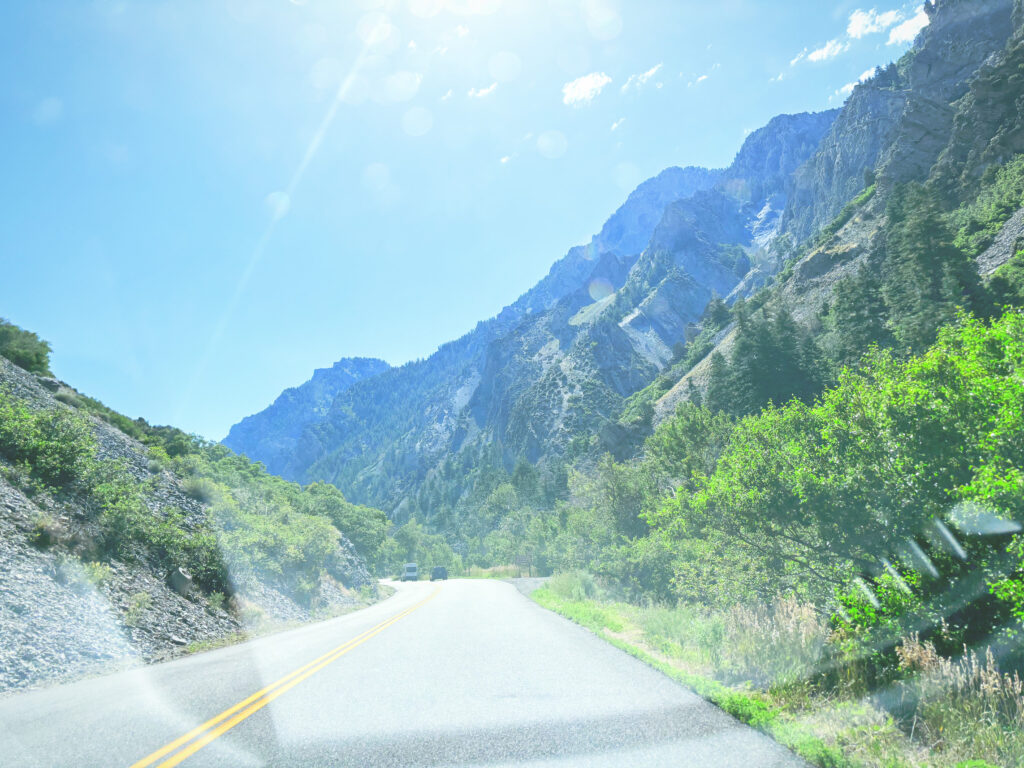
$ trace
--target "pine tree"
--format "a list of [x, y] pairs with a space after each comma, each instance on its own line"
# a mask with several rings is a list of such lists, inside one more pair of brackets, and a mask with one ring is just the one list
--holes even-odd
[[939, 327], [953, 319], [958, 306], [982, 310], [982, 294], [976, 266], [966, 255], [953, 245], [953, 238], [942, 214], [936, 195], [922, 185], [912, 184], [896, 189], [888, 208], [889, 230], [885, 243], [886, 255], [882, 292], [889, 314], [888, 325], [899, 347], [908, 352], [920, 352], [935, 340]]
[[709, 383], [705, 396], [705, 403], [709, 410], [714, 412], [718, 411], [733, 412], [732, 394], [731, 390], [732, 378], [729, 364], [721, 353], [716, 351], [710, 357]]
[[889, 347], [894, 339], [887, 326], [888, 310], [882, 295], [882, 283], [875, 272], [866, 265], [862, 265], [855, 275], [842, 278], [835, 286], [833, 301], [824, 322], [831, 332], [832, 342], [829, 356], [838, 368], [856, 363], [872, 344]]

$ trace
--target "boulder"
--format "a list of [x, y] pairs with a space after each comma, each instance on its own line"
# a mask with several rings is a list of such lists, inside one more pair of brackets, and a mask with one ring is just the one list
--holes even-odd
[[193, 585], [193, 581], [189, 573], [183, 568], [179, 567], [170, 572], [167, 578], [167, 583], [175, 592], [183, 597], [187, 597], [191, 592]]

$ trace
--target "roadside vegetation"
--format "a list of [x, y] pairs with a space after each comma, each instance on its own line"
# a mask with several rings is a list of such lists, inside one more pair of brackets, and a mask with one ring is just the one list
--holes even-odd
[[895, 649], [901, 679], [881, 692], [874, 689], [869, 660], [851, 654], [842, 636], [813, 605], [782, 597], [769, 607], [734, 606], [721, 610], [686, 603], [673, 607], [628, 603], [600, 587], [587, 572], [573, 572], [556, 576], [532, 596], [539, 604], [574, 621], [687, 686], [742, 721], [769, 734], [813, 764], [830, 768], [894, 768], [1018, 766], [1024, 753], [1024, 690], [1019, 676], [1002, 673], [991, 652], [981, 657], [975, 651], [955, 660], [941, 656], [931, 644], [912, 634]]

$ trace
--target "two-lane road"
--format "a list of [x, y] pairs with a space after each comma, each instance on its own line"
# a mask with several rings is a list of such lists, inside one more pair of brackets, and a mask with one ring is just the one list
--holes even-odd
[[358, 613], [239, 645], [154, 666], [0, 699], [0, 766], [152, 767], [191, 766], [469, 766], [474, 765], [587, 766], [803, 766], [791, 753], [581, 628], [542, 609], [504, 582], [456, 580], [402, 585], [394, 597]]

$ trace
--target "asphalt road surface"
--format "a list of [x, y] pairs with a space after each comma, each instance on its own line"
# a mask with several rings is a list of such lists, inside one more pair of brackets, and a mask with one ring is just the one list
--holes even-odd
[[242, 644], [158, 665], [0, 699], [0, 766], [148, 767], [363, 766], [671, 766], [729, 767], [804, 766], [793, 754], [585, 630], [535, 605], [508, 583], [456, 580], [435, 584], [423, 582], [401, 585], [393, 597], [358, 613]]

